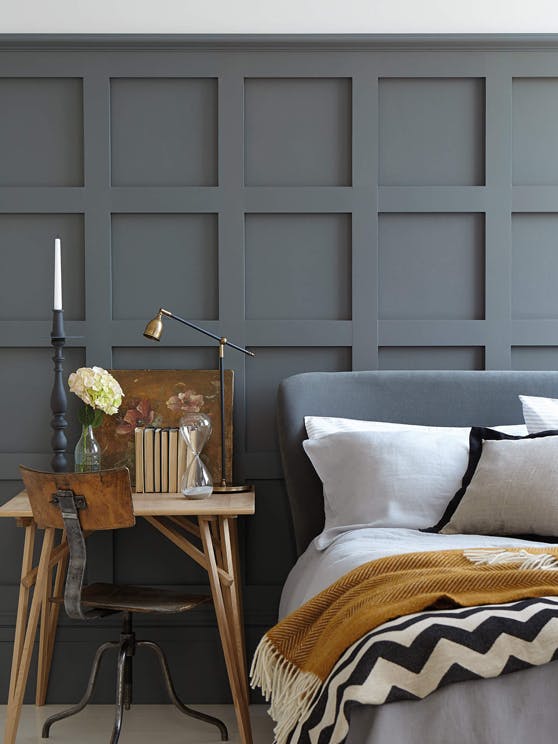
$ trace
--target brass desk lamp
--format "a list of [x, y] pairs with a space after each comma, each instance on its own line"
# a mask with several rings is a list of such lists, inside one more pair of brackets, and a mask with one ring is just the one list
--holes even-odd
[[152, 340], [159, 341], [163, 330], [163, 316], [169, 317], [214, 339], [219, 342], [219, 383], [220, 405], [221, 437], [221, 483], [213, 486], [213, 492], [237, 492], [251, 490], [251, 485], [231, 485], [226, 482], [226, 454], [224, 380], [224, 346], [229, 346], [245, 354], [254, 357], [255, 353], [232, 343], [225, 337], [221, 337], [206, 330], [176, 315], [165, 309], [160, 308], [156, 316], [147, 324], [143, 335]]

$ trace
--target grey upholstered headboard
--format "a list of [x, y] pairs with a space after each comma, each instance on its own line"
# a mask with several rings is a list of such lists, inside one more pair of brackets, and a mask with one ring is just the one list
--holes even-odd
[[367, 371], [366, 372], [304, 373], [283, 380], [278, 390], [278, 422], [280, 446], [298, 553], [302, 552], [322, 528], [324, 520], [321, 483], [300, 444], [306, 437], [304, 415], [332, 416], [428, 425], [453, 426], [512, 424], [522, 422], [522, 412], [518, 394], [558, 397], [558, 372], [501, 371]]

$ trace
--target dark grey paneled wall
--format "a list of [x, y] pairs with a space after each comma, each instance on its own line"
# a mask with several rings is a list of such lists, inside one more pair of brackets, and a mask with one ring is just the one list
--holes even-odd
[[[18, 489], [17, 463], [46, 467], [49, 461], [50, 321], [53, 235], [63, 239], [64, 298], [68, 336], [66, 372], [86, 363], [119, 368], [206, 368], [214, 365], [215, 353], [205, 338], [169, 322], [160, 348], [142, 339], [143, 324], [161, 304], [257, 351], [255, 360], [229, 352], [226, 363], [236, 371], [236, 474], [258, 485], [257, 515], [242, 525], [246, 615], [250, 648], [274, 619], [280, 586], [294, 558], [274, 425], [274, 395], [279, 379], [299, 371], [416, 368], [495, 369], [554, 368], [558, 362], [557, 228], [558, 215], [558, 41], [554, 38], [245, 38], [5, 38], [0, 40], [0, 384], [4, 424], [0, 432], [0, 498], [6, 499]], [[96, 536], [91, 546], [91, 577], [193, 587], [204, 583], [204, 575], [145, 525], [115, 536]], [[212, 615], [209, 611], [183, 621], [148, 623], [145, 629], [162, 638], [173, 655], [181, 690], [189, 700], [217, 701], [228, 695]], [[13, 524], [0, 524], [0, 698], [6, 694], [22, 535]], [[50, 700], [72, 700], [94, 644], [111, 630], [108, 624], [85, 628], [62, 622]], [[138, 682], [139, 700], [158, 700], [161, 694], [147, 673]], [[75, 401], [71, 401], [70, 441], [76, 441]]]

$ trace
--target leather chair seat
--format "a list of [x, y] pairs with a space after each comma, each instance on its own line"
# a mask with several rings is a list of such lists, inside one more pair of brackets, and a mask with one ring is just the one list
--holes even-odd
[[[178, 613], [185, 612], [203, 604], [211, 602], [211, 597], [207, 595], [194, 595], [151, 587], [119, 585], [104, 583], [94, 583], [84, 588], [82, 594], [82, 604], [84, 608], [95, 608], [118, 612], [118, 611], [140, 613]], [[59, 603], [63, 603], [63, 596], [51, 600]]]

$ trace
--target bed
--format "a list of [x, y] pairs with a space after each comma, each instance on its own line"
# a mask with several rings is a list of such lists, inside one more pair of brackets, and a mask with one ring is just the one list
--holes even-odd
[[[417, 543], [416, 531], [397, 529], [380, 531], [363, 527], [348, 535], [342, 531], [319, 550], [315, 539], [325, 527], [322, 484], [302, 446], [307, 434], [303, 420], [308, 415], [445, 427], [513, 425], [524, 421], [518, 395], [555, 397], [558, 390], [558, 372], [375, 371], [338, 373], [306, 373], [283, 380], [278, 392], [278, 426], [282, 459], [295, 536], [298, 559], [284, 587], [280, 611], [282, 616], [293, 611], [310, 597], [360, 562], [401, 550], [434, 550], [441, 535], [423, 534], [424, 543]], [[542, 743], [554, 741], [558, 723], [556, 696], [558, 669], [555, 661], [494, 678], [459, 682], [438, 689], [422, 700], [393, 702], [383, 705], [356, 705], [351, 708], [347, 744], [491, 744], [523, 742], [533, 738]], [[449, 547], [494, 545], [507, 538], [448, 536]], [[528, 546], [532, 544], [512, 538], [511, 543]]]

